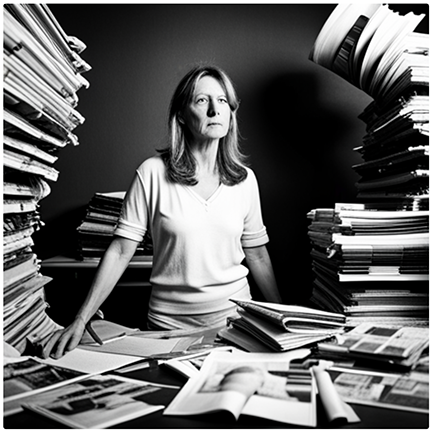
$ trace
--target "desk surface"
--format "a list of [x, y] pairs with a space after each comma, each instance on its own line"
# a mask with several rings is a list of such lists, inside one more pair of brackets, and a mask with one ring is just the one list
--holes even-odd
[[[218, 413], [195, 416], [164, 416], [162, 410], [112, 427], [118, 429], [271, 429], [278, 428], [289, 429], [298, 427], [287, 424], [244, 415], [236, 421], [228, 415]], [[342, 428], [361, 429], [427, 429], [429, 425], [429, 418], [428, 414], [422, 414], [367, 406], [351, 404], [362, 422], [342, 426]], [[4, 418], [4, 429], [46, 429], [65, 428], [60, 424], [29, 411], [26, 411]], [[182, 386], [186, 382], [186, 378], [163, 365], [131, 372], [122, 376], [158, 383]], [[155, 404], [161, 404], [167, 406], [179, 390], [165, 388], [153, 393], [147, 402]], [[317, 408], [318, 428], [335, 428], [326, 422], [325, 415], [319, 402]]]

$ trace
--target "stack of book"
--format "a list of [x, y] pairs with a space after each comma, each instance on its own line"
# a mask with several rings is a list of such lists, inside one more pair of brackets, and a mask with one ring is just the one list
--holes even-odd
[[[88, 204], [84, 218], [81, 223], [77, 228], [78, 244], [77, 253], [80, 260], [87, 261], [98, 260], [102, 257], [112, 240], [114, 231], [117, 225], [125, 195], [125, 190], [119, 192], [95, 193]], [[152, 242], [149, 232], [147, 230], [144, 240], [139, 244], [134, 256], [133, 260], [151, 260], [153, 251]]]
[[311, 345], [315, 343], [332, 337], [337, 334], [343, 333], [346, 321], [345, 315], [294, 305], [286, 305], [248, 300], [230, 299], [238, 305], [237, 311], [240, 318], [229, 318], [226, 328], [221, 329], [218, 336], [249, 352], [282, 352]]
[[429, 244], [428, 240], [429, 196], [429, 58], [429, 35], [415, 32], [425, 15], [410, 13], [401, 15], [385, 4], [338, 4], [323, 26], [310, 53], [310, 60], [339, 75], [374, 99], [358, 117], [366, 124], [366, 133], [362, 145], [354, 148], [365, 161], [352, 167], [360, 177], [356, 184], [359, 204], [336, 204], [334, 208], [312, 210], [308, 215], [311, 222], [308, 233], [312, 247], [313, 270], [316, 276], [311, 299], [315, 306], [328, 310], [346, 313], [349, 325], [371, 320], [396, 324], [425, 325], [428, 315]]
[[4, 224], [3, 238], [4, 274], [4, 340], [20, 352], [24, 352], [28, 341], [36, 341], [59, 327], [45, 313], [46, 305], [43, 286], [51, 280], [39, 273], [39, 261], [33, 251], [32, 234], [43, 226], [38, 210], [39, 202], [51, 192], [50, 183], [57, 180], [59, 173], [53, 166], [57, 159], [59, 150], [69, 144], [78, 145], [78, 140], [72, 131], [85, 120], [75, 109], [78, 101], [76, 93], [81, 87], [88, 87], [88, 82], [80, 75], [91, 67], [81, 59], [80, 54], [85, 47], [77, 38], [67, 36], [47, 6], [40, 4], [6, 4], [3, 10], [4, 48], [4, 110], [4, 154], [4, 189], [3, 202]]

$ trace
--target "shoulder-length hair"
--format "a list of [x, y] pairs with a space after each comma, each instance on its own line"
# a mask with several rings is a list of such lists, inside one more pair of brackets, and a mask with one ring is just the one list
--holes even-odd
[[222, 184], [234, 185], [243, 181], [247, 176], [245, 157], [240, 150], [238, 125], [236, 112], [239, 106], [239, 101], [233, 83], [225, 72], [217, 66], [199, 65], [189, 71], [178, 84], [170, 103], [168, 119], [169, 142], [166, 148], [160, 150], [167, 169], [168, 180], [185, 185], [192, 185], [197, 184], [196, 173], [196, 161], [187, 142], [188, 133], [185, 124], [181, 122], [181, 116], [185, 109], [192, 99], [196, 85], [199, 79], [205, 76], [210, 76], [216, 79], [223, 88], [231, 110], [231, 117], [229, 129], [227, 135], [219, 140], [219, 144], [216, 163]]

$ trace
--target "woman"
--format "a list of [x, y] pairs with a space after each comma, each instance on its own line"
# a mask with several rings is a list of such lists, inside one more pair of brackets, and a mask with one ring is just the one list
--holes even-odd
[[248, 270], [242, 263], [244, 258], [257, 285], [267, 301], [281, 302], [266, 246], [268, 238], [262, 219], [257, 181], [252, 170], [245, 166], [239, 149], [236, 113], [239, 103], [232, 82], [221, 69], [211, 66], [198, 66], [191, 70], [178, 85], [170, 104], [169, 119], [170, 145], [140, 165], [125, 198], [123, 209], [114, 238], [101, 261], [88, 295], [70, 327], [54, 333], [44, 346], [44, 356], [60, 357], [79, 343], [87, 323], [110, 293], [128, 265], [147, 229], [151, 231], [154, 253], [151, 279], [152, 290], [149, 306], [148, 321], [150, 329], [170, 329], [224, 326], [228, 316], [234, 316], [236, 307], [228, 298], [251, 299], [247, 278]]

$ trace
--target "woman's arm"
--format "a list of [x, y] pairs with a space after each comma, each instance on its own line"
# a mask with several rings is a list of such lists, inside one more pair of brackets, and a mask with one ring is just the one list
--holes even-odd
[[281, 303], [282, 301], [277, 285], [271, 261], [266, 246], [262, 245], [257, 247], [244, 248], [246, 258], [246, 262], [248, 266], [256, 284], [266, 300], [273, 303]]
[[112, 291], [127, 267], [138, 246], [138, 242], [120, 237], [115, 237], [105, 253], [97, 269], [95, 276], [88, 294], [83, 304], [79, 310], [72, 324], [65, 329], [56, 332], [49, 336], [48, 340], [44, 343], [43, 356], [45, 358], [49, 357], [58, 358], [62, 357], [65, 353], [74, 349], [79, 343], [85, 330], [85, 326]]

